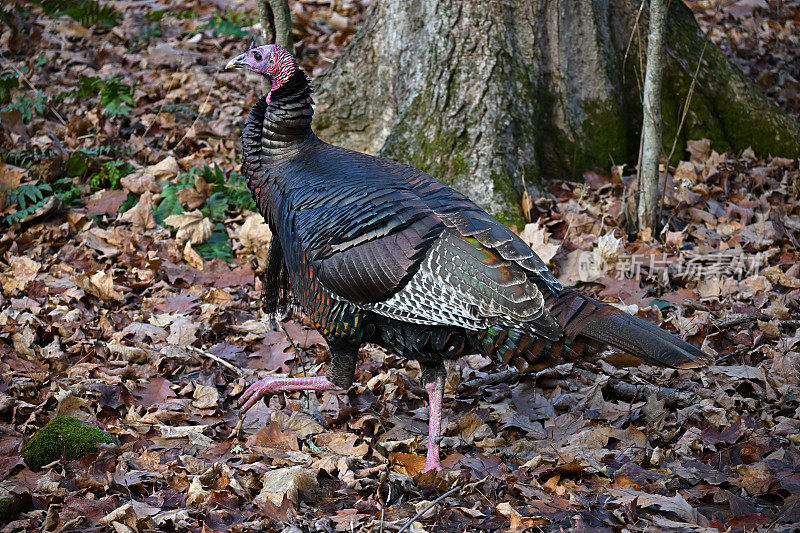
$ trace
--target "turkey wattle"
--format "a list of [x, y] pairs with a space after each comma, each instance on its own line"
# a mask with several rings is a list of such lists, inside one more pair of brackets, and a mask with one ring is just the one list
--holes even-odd
[[441, 408], [445, 377], [443, 359], [477, 352], [517, 367], [540, 369], [561, 360], [574, 360], [604, 343], [653, 364], [683, 368], [703, 365], [708, 357], [691, 344], [657, 327], [589, 297], [563, 288], [536, 254], [519, 237], [464, 196], [428, 174], [407, 165], [333, 146], [320, 140], [311, 129], [313, 113], [310, 82], [290, 53], [275, 44], [253, 48], [231, 60], [227, 67], [247, 69], [267, 77], [272, 89], [252, 107], [242, 132], [243, 173], [259, 207], [273, 234], [267, 271], [267, 310], [277, 312], [281, 292], [291, 286], [294, 297], [330, 346], [331, 361], [325, 376], [302, 378], [266, 378], [252, 385], [240, 398], [246, 411], [261, 397], [279, 391], [347, 389], [353, 382], [358, 350], [364, 342], [373, 342], [388, 350], [419, 361], [430, 410], [428, 450], [425, 470], [442, 468], [439, 459]]

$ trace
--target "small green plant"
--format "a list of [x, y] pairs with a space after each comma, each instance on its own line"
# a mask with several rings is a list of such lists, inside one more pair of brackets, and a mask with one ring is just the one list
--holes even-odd
[[3, 104], [11, 102], [11, 91], [19, 87], [18, 74], [11, 72], [0, 75], [0, 104]]
[[138, 203], [140, 197], [130, 191], [127, 196], [125, 201], [121, 204], [119, 210], [119, 215], [124, 213], [133, 207]]
[[241, 38], [249, 35], [243, 28], [254, 25], [258, 19], [255, 14], [247, 12], [238, 12], [229, 11], [224, 17], [218, 14], [214, 14], [208, 23], [201, 28], [205, 30], [212, 30], [215, 36], [222, 35]]
[[134, 88], [124, 83], [116, 77], [106, 80], [100, 92], [101, 105], [104, 107], [106, 115], [110, 117], [121, 115], [129, 116], [133, 102]]
[[[195, 106], [184, 103], [180, 103], [178, 104], [168, 104], [154, 107], [152, 110], [153, 113], [166, 112], [164, 113], [182, 114], [195, 119], [199, 114]], [[201, 119], [205, 121], [211, 120], [206, 116], [202, 116]]]
[[40, 89], [35, 96], [31, 97], [24, 95], [18, 95], [17, 99], [3, 107], [2, 110], [6, 112], [15, 110], [19, 111], [24, 122], [27, 123], [31, 121], [33, 117], [33, 111], [40, 115], [44, 115], [45, 106], [48, 104], [49, 98]]
[[159, 225], [164, 226], [164, 220], [171, 215], [176, 214], [182, 214], [184, 211], [178, 196], [178, 191], [189, 186], [185, 185], [176, 185], [170, 182], [161, 182], [162, 188], [160, 195], [160, 202], [153, 212], [155, 221]]
[[243, 178], [237, 172], [231, 172], [227, 175], [217, 164], [213, 166], [194, 167], [178, 176], [175, 182], [162, 182], [161, 200], [154, 212], [154, 217], [157, 223], [163, 226], [168, 215], [184, 213], [177, 194], [181, 189], [194, 186], [196, 177], [201, 177], [208, 183], [213, 185], [211, 193], [199, 210], [214, 223], [212, 236], [204, 243], [194, 247], [206, 259], [220, 258], [229, 263], [233, 259], [232, 246], [223, 223], [231, 211], [243, 209], [256, 210], [255, 204]]
[[205, 259], [211, 259], [218, 258], [222, 259], [226, 262], [231, 262], [233, 259], [232, 246], [224, 227], [223, 223], [215, 223], [211, 237], [204, 243], [195, 246], [196, 251], [202, 255]]
[[3, 220], [8, 226], [28, 217], [45, 204], [48, 199], [53, 195], [53, 188], [48, 184], [44, 183], [42, 184], [24, 184], [10, 190], [0, 187], [2, 190], [6, 191], [6, 201], [7, 205], [16, 207], [16, 212], [3, 216]]
[[4, 162], [18, 167], [29, 168], [43, 159], [49, 159], [53, 157], [54, 153], [48, 149], [41, 149], [37, 147], [34, 147], [29, 149], [18, 150], [7, 152], [0, 152], [0, 158]]
[[118, 159], [105, 162], [100, 166], [100, 170], [89, 179], [89, 185], [94, 188], [105, 188], [114, 189], [118, 188], [121, 178], [131, 173], [133, 169], [130, 164], [121, 160]]
[[131, 42], [132, 44], [130, 52], [135, 52], [147, 46], [151, 40], [162, 36], [162, 29], [159, 21], [154, 21], [142, 26], [137, 34], [132, 37]]
[[82, 77], [78, 82], [78, 87], [74, 93], [78, 96], [84, 98], [90, 98], [96, 96], [100, 96], [100, 105], [104, 107], [106, 116], [111, 117], [130, 114], [133, 103], [134, 88], [126, 84], [118, 77], [114, 77], [103, 80], [98, 77]]
[[61, 16], [66, 15], [81, 24], [88, 27], [92, 26], [96, 26], [100, 28], [109, 29], [115, 27], [122, 18], [122, 13], [108, 5], [102, 4], [97, 0], [40, 0], [36, 2], [42, 7], [45, 14]]
[[81, 197], [81, 191], [75, 184], [73, 179], [68, 177], [62, 177], [52, 181], [52, 187], [54, 192], [58, 197], [60, 202], [65, 205], [71, 205], [77, 203]]
[[172, 9], [170, 10], [156, 10], [148, 12], [145, 16], [148, 20], [155, 21], [159, 21], [166, 16], [173, 17], [179, 19], [189, 19], [196, 18], [197, 14], [191, 10], [181, 9], [176, 10]]
[[53, 419], [33, 435], [20, 452], [22, 457], [30, 468], [36, 470], [47, 464], [63, 458], [68, 461], [79, 459], [88, 453], [97, 452], [97, 443], [114, 443], [115, 439], [98, 428], [81, 422], [77, 418], [66, 416], [61, 416]]

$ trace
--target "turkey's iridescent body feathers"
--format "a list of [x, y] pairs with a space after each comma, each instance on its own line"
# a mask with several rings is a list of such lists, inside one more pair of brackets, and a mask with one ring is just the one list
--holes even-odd
[[[355, 358], [357, 346], [370, 341], [436, 369], [443, 359], [477, 351], [517, 365], [547, 366], [557, 357], [576, 357], [596, 339], [624, 349], [649, 362], [679, 366], [695, 364], [704, 355], [691, 345], [609, 306], [562, 288], [536, 254], [516, 235], [461, 194], [414, 167], [328, 145], [311, 132], [312, 102], [307, 78], [299, 69], [268, 101], [261, 98], [248, 115], [242, 138], [244, 153], [243, 171], [260, 209], [275, 235], [273, 246], [281, 247], [270, 262], [273, 285], [288, 280], [301, 306], [332, 347], [334, 358], [328, 379], [345, 387], [352, 381], [352, 364], [342, 371], [336, 359]], [[269, 292], [273, 307], [277, 306], [277, 287]], [[282, 265], [271, 264], [283, 255]]]

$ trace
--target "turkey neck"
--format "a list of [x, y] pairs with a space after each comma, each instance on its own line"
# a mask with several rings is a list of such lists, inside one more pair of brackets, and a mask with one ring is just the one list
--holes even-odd
[[277, 190], [285, 186], [286, 179], [284, 169], [300, 152], [303, 146], [320, 142], [310, 128], [313, 114], [310, 84], [304, 73], [298, 71], [282, 86], [259, 99], [253, 107], [244, 125], [242, 136], [243, 158], [242, 171], [262, 213], [274, 229], [276, 221], [272, 219], [275, 207], [272, 202]]
[[262, 101], [266, 104], [262, 133], [263, 145], [262, 154], [268, 157], [273, 156], [282, 157], [303, 142], [313, 136], [311, 125], [313, 114], [313, 101], [310, 95], [312, 91], [307, 76], [299, 69], [286, 83], [269, 93]]

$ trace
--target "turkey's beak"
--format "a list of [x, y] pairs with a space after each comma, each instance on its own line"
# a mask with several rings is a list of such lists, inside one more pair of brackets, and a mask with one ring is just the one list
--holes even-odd
[[235, 57], [230, 60], [227, 64], [225, 68], [227, 69], [236, 68], [247, 68], [249, 65], [245, 62], [245, 58], [246, 54], [242, 54]]

